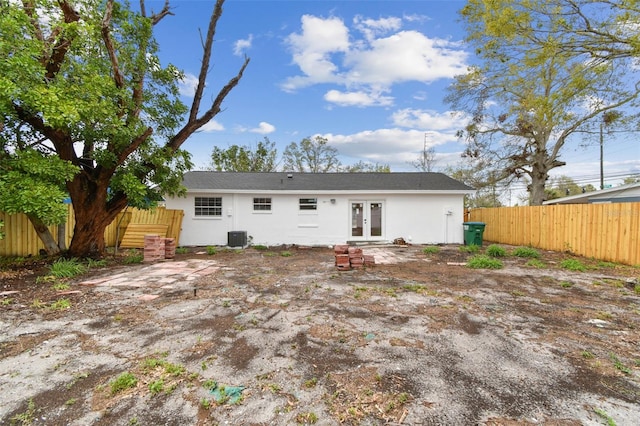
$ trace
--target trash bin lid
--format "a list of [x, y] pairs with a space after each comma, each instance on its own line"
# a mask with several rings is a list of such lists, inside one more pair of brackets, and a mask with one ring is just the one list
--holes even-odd
[[480, 225], [484, 226], [487, 224], [483, 222], [464, 222], [463, 225]]

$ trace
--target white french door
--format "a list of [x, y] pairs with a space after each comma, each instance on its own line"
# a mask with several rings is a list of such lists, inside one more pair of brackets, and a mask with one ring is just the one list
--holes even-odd
[[354, 240], [380, 240], [384, 238], [383, 220], [384, 201], [376, 201], [358, 200], [356, 201], [351, 201], [350, 218], [350, 238]]

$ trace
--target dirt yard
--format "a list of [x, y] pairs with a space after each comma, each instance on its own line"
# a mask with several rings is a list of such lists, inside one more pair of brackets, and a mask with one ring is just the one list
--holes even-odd
[[[47, 274], [46, 266], [34, 261], [29, 268], [0, 270], [0, 424], [35, 425], [380, 425], [387, 424], [420, 425], [638, 425], [640, 416], [640, 269], [544, 251], [537, 264], [511, 255], [503, 259], [503, 270], [473, 269], [463, 265], [470, 255], [453, 246], [443, 246], [438, 253], [425, 254], [420, 246], [364, 247], [375, 254], [377, 265], [362, 270], [336, 271], [332, 248], [285, 248], [229, 250], [210, 255], [200, 248], [161, 263], [101, 267], [72, 280], [66, 290], [41, 277]], [[570, 271], [560, 265], [567, 257], [587, 266], [586, 272]]]

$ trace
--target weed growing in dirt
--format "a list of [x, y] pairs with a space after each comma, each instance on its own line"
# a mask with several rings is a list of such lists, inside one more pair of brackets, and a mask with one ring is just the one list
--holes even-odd
[[278, 254], [277, 253], [269, 251], [270, 252], [267, 252], [263, 253], [263, 256], [268, 257], [274, 257]]
[[123, 263], [126, 264], [138, 264], [143, 262], [144, 258], [143, 254], [140, 253], [136, 250], [129, 250], [123, 259]]
[[573, 285], [573, 283], [569, 281], [561, 281], [560, 284], [561, 287], [564, 288], [571, 288]]
[[70, 406], [74, 405], [77, 401], [77, 399], [75, 398], [71, 398], [65, 402], [65, 405]]
[[459, 247], [459, 251], [465, 253], [475, 253], [479, 252], [481, 246], [472, 244], [470, 245], [464, 245]]
[[164, 380], [160, 379], [153, 381], [148, 385], [149, 390], [152, 395], [155, 395], [162, 392], [164, 389]]
[[215, 380], [211, 379], [207, 379], [203, 384], [203, 387], [206, 389], [210, 390], [216, 387], [217, 384]]
[[523, 246], [522, 247], [518, 247], [513, 250], [512, 254], [517, 257], [532, 258], [538, 258], [540, 257], [540, 253], [535, 249], [531, 247], [527, 247]]
[[10, 419], [11, 424], [20, 424], [24, 426], [30, 425], [33, 423], [36, 412], [36, 408], [32, 397], [28, 402], [27, 409], [24, 413], [17, 414]]
[[616, 424], [614, 420], [608, 414], [605, 410], [597, 408], [596, 409], [595, 407], [594, 412], [604, 420], [606, 421], [608, 426], [616, 426]]
[[49, 267], [50, 275], [59, 278], [71, 278], [87, 272], [87, 267], [76, 259], [72, 258], [73, 259], [60, 259], [56, 261]]
[[530, 259], [526, 262], [525, 266], [536, 268], [543, 268], [546, 266], [545, 263], [537, 259]]
[[314, 377], [306, 381], [305, 380], [304, 386], [307, 388], [312, 388], [316, 386], [318, 381], [318, 379]]
[[619, 266], [616, 263], [604, 261], [600, 261], [597, 263], [597, 267], [602, 268], [615, 268]]
[[612, 361], [615, 368], [623, 373], [628, 375], [631, 374], [631, 370], [623, 364], [620, 360], [614, 353], [610, 353], [609, 356], [610, 360]]
[[217, 254], [217, 250], [216, 247], [212, 246], [207, 246], [206, 249], [206, 253], [209, 255], [213, 255]]
[[596, 318], [603, 320], [610, 320], [613, 318], [613, 314], [612, 314], [609, 312], [601, 311], [599, 311], [595, 314]]
[[292, 253], [289, 251], [282, 251], [280, 254], [280, 256], [284, 257], [288, 257], [292, 256]]
[[108, 266], [108, 264], [107, 260], [103, 259], [99, 260], [89, 259], [87, 261], [87, 268], [91, 269], [96, 268], [100, 268]]
[[432, 254], [436, 254], [440, 252], [440, 247], [436, 246], [428, 246], [422, 249], [423, 253], [427, 255]]
[[57, 291], [62, 291], [67, 290], [71, 287], [70, 286], [68, 283], [64, 282], [56, 282], [52, 287], [53, 289]]
[[110, 384], [111, 395], [114, 395], [127, 389], [132, 388], [136, 386], [138, 381], [136, 377], [132, 373], [128, 372], [123, 372], [114, 380]]
[[296, 422], [300, 424], [314, 424], [318, 421], [318, 417], [315, 413], [311, 412], [307, 412], [303, 413], [299, 413], [296, 417]]
[[11, 305], [9, 304], [13, 303], [13, 299], [11, 298], [4, 298], [0, 301], [0, 305], [4, 306]]
[[180, 247], [176, 248], [176, 254], [187, 254], [189, 250], [185, 247]]
[[576, 259], [564, 259], [560, 264], [561, 267], [568, 270], [582, 272], [586, 271], [586, 266], [580, 261]]
[[582, 350], [581, 356], [586, 359], [591, 359], [595, 358], [595, 355], [589, 351], [588, 350], [584, 350], [583, 352]]
[[203, 397], [200, 401], [200, 406], [205, 410], [209, 410], [211, 407], [211, 400], [204, 398]]
[[493, 244], [488, 246], [486, 250], [486, 254], [490, 256], [495, 258], [498, 257], [505, 257], [507, 254], [506, 250], [502, 247], [496, 244]]
[[50, 309], [55, 310], [61, 310], [68, 309], [71, 307], [71, 303], [67, 298], [63, 298], [51, 303], [50, 308]]
[[264, 245], [255, 245], [251, 247], [255, 249], [256, 250], [263, 251], [268, 250], [268, 247]]
[[31, 303], [31, 307], [37, 309], [43, 308], [47, 305], [45, 303], [38, 299], [36, 299]]
[[427, 288], [426, 286], [419, 284], [405, 284], [403, 287], [405, 290], [413, 292], [418, 293], [424, 292]]
[[467, 263], [467, 267], [477, 269], [502, 269], [503, 265], [501, 261], [497, 259], [488, 256], [479, 254], [481, 255], [476, 255], [469, 259]]

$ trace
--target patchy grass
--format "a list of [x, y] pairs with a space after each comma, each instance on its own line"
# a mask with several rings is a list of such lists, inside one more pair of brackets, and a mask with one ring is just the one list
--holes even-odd
[[423, 248], [422, 252], [427, 255], [434, 254], [436, 254], [440, 252], [440, 247], [436, 246], [428, 246]]
[[115, 379], [110, 383], [110, 390], [112, 395], [117, 394], [127, 389], [133, 388], [138, 384], [138, 380], [132, 373], [128, 372], [124, 372]]
[[580, 261], [576, 259], [564, 259], [560, 264], [560, 266], [564, 269], [570, 270], [571, 271], [582, 272], [586, 271], [587, 268], [585, 264]]
[[517, 257], [530, 258], [536, 258], [536, 259], [540, 257], [540, 253], [535, 249], [531, 247], [527, 247], [521, 246], [523, 247], [519, 247], [515, 248], [512, 252], [512, 256], [513, 255]]
[[488, 246], [486, 250], [486, 254], [491, 257], [497, 258], [498, 257], [505, 257], [507, 254], [506, 249], [496, 244], [493, 244]]
[[459, 251], [465, 253], [478, 253], [480, 250], [480, 246], [478, 245], [471, 244], [469, 245], [464, 245], [459, 247]]
[[138, 264], [143, 262], [144, 258], [143, 254], [136, 250], [128, 250], [126, 253], [125, 257], [123, 259], [123, 263], [126, 264]]
[[467, 261], [467, 267], [475, 269], [503, 269], [503, 264], [500, 260], [490, 257], [486, 255], [479, 254], [474, 256]]
[[525, 264], [525, 266], [539, 269], [542, 268], [546, 267], [546, 264], [538, 259], [532, 258], [534, 259], [529, 259]]
[[71, 278], [82, 274], [87, 271], [87, 267], [76, 259], [72, 258], [73, 259], [60, 259], [51, 264], [49, 268], [49, 272], [51, 276], [58, 278]]

